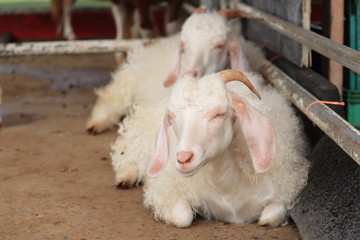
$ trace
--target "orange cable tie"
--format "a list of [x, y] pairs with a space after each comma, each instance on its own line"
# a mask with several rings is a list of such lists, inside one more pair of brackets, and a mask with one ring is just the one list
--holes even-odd
[[[306, 109], [306, 115], [309, 120], [311, 120], [309, 116], [309, 110], [311, 106], [317, 103], [321, 103], [334, 105], [338, 105], [345, 106], [345, 102], [341, 102], [327, 101], [322, 101], [318, 100], [316, 101], [312, 101], [314, 102], [310, 103]], [[315, 124], [313, 121], [313, 125], [315, 126]]]

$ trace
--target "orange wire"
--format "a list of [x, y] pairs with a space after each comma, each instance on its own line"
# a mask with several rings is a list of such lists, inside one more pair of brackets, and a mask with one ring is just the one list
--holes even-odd
[[[308, 112], [311, 106], [317, 103], [322, 103], [326, 104], [339, 105], [344, 106], [345, 104], [344, 102], [340, 102], [326, 101], [322, 101], [318, 100], [311, 103], [309, 105], [306, 109], [306, 115], [310, 121], [311, 119], [309, 117]], [[272, 62], [281, 57], [282, 56], [278, 55], [273, 57], [272, 57], [264, 67], [263, 66], [262, 72], [262, 74], [266, 79], [267, 77], [266, 71], [268, 67], [269, 67]], [[315, 127], [314, 121], [313, 124]], [[261, 47], [263, 47], [262, 45]]]
[[[311, 120], [308, 114], [309, 112], [310, 107], [315, 104], [317, 103], [321, 103], [335, 105], [339, 105], [344, 106], [345, 104], [344, 102], [340, 102], [326, 101], [321, 101], [317, 100], [319, 101], [315, 101], [311, 103], [310, 103], [306, 109], [306, 116], [307, 116], [309, 120]], [[313, 125], [315, 126], [315, 124], [313, 121]]]

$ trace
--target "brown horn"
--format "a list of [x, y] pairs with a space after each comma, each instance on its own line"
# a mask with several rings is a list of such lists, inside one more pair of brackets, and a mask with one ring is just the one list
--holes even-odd
[[236, 70], [228, 69], [229, 70], [224, 70], [220, 72], [218, 72], [218, 75], [223, 79], [225, 83], [227, 83], [231, 81], [239, 81], [243, 83], [260, 99], [262, 98], [250, 81], [246, 76], [245, 74]]
[[258, 20], [262, 20], [261, 18], [253, 16], [250, 15], [245, 13], [238, 9], [223, 9], [225, 10], [220, 10], [216, 13], [219, 13], [217, 14], [224, 17], [228, 20], [235, 18], [244, 18]]
[[194, 10], [193, 14], [197, 14], [206, 13], [207, 11], [207, 9], [205, 8], [198, 8]]

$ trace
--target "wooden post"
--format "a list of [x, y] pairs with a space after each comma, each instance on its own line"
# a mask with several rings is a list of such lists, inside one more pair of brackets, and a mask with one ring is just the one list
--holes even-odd
[[[343, 40], [344, 32], [344, 0], [330, 0], [330, 29], [329, 38], [333, 41], [337, 43], [343, 44], [344, 38]], [[329, 64], [329, 80], [338, 88], [340, 95], [342, 95], [343, 79], [343, 69], [342, 65], [330, 59]]]

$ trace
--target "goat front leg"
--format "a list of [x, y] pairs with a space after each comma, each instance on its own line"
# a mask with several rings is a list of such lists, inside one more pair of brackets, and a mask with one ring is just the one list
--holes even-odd
[[116, 30], [116, 40], [120, 40], [123, 39], [123, 25], [125, 14], [125, 10], [123, 4], [118, 0], [111, 0], [110, 2], [112, 14], [115, 22]]
[[[162, 207], [154, 207], [154, 211], [155, 217], [160, 219], [162, 220], [167, 224], [172, 225], [178, 228], [185, 228], [190, 226], [193, 220], [193, 213], [192, 209], [190, 205], [186, 200], [180, 199], [174, 199], [175, 204], [167, 204], [167, 207], [162, 206]], [[170, 199], [166, 199], [167, 203]], [[166, 209], [161, 208], [163, 207], [166, 208]]]
[[131, 108], [133, 100], [133, 86], [127, 81], [115, 81], [115, 80], [106, 86], [95, 91], [97, 93], [98, 99], [93, 109], [90, 117], [87, 122], [86, 127], [87, 132], [94, 135], [102, 132], [116, 125], [120, 122], [120, 118], [128, 114], [130, 108]]
[[[116, 28], [116, 40], [122, 40], [126, 34], [124, 34], [124, 28], [129, 26], [127, 21], [128, 19], [128, 14], [127, 12], [128, 8], [126, 4], [119, 0], [111, 0], [110, 2], [112, 14], [113, 16]], [[126, 57], [126, 53], [120, 51], [115, 53], [115, 58], [116, 62], [120, 65], [124, 62]]]
[[171, 212], [171, 216], [170, 223], [179, 228], [183, 228], [188, 227], [190, 226], [193, 220], [193, 214], [192, 209], [189, 203], [186, 201], [180, 199], [180, 200], [177, 201], [174, 207]]
[[63, 22], [63, 26], [62, 33], [64, 37], [68, 40], [75, 40], [76, 38], [76, 36], [73, 30], [71, 23], [72, 16], [71, 15], [71, 10], [72, 6], [75, 1], [73, 0], [63, 0], [63, 13], [62, 11], [63, 16], [62, 18]]
[[273, 227], [275, 227], [279, 226], [285, 222], [287, 213], [287, 210], [284, 204], [280, 202], [272, 202], [265, 206], [265, 207], [261, 214], [260, 219], [259, 217], [258, 225], [265, 225]]

